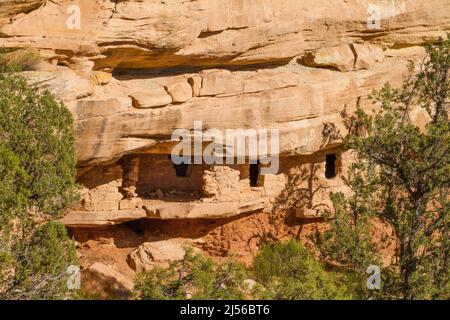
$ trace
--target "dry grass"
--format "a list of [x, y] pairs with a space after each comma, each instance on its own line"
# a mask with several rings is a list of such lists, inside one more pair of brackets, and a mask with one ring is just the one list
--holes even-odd
[[10, 66], [15, 65], [19, 66], [22, 71], [36, 70], [37, 65], [43, 60], [39, 52], [33, 49], [23, 48], [25, 49], [21, 49], [6, 53], [5, 56], [5, 60], [6, 64]]

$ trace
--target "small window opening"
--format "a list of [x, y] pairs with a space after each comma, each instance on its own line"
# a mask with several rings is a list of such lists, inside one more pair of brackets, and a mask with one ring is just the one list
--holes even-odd
[[142, 220], [136, 220], [132, 221], [128, 221], [126, 224], [132, 229], [135, 234], [140, 235], [144, 235], [145, 233], [145, 228]]
[[176, 176], [179, 177], [188, 177], [189, 175], [189, 165], [184, 163], [183, 163], [176, 165], [177, 164], [173, 164], [174, 170], [175, 168]]
[[258, 181], [260, 173], [260, 171], [259, 162], [255, 164], [250, 164], [249, 171], [250, 186], [253, 187], [257, 187], [258, 185]]
[[336, 154], [329, 154], [327, 155], [326, 156], [325, 175], [326, 178], [329, 179], [336, 177]]

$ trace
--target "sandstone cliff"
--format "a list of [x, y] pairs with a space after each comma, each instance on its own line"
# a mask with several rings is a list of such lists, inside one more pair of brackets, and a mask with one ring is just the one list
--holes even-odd
[[[143, 242], [171, 238], [191, 239], [198, 246], [214, 255], [252, 252], [256, 244], [251, 240], [266, 228], [275, 228], [283, 234], [297, 234], [305, 230], [297, 220], [286, 217], [286, 207], [295, 204], [294, 217], [314, 219], [329, 202], [328, 193], [344, 188], [340, 178], [352, 156], [339, 153], [339, 146], [322, 138], [323, 122], [340, 123], [339, 112], [346, 108], [372, 108], [367, 95], [384, 83], [400, 84], [410, 61], [419, 62], [425, 53], [421, 45], [450, 33], [450, 0], [189, 0], [76, 0], [0, 0], [0, 48], [38, 51], [42, 59], [23, 73], [36, 87], [48, 89], [63, 100], [74, 116], [80, 182], [85, 186], [83, 202], [63, 219], [81, 242], [94, 241], [108, 247], [101, 254], [92, 243], [83, 253], [89, 261], [105, 254], [123, 267], [125, 255]], [[280, 130], [281, 169], [278, 175], [266, 176], [263, 182], [249, 186], [249, 174], [246, 165], [223, 168], [202, 166], [194, 168], [189, 179], [177, 179], [166, 156], [174, 145], [169, 141], [173, 130], [181, 128], [193, 130], [194, 121], [202, 121], [204, 128], [230, 129], [237, 128], [272, 128]], [[82, 228], [114, 225], [144, 218], [153, 220], [145, 221], [144, 233], [130, 237], [130, 230], [118, 228], [87, 230]], [[336, 155], [336, 179], [325, 178], [326, 155]], [[421, 121], [422, 114], [416, 113], [416, 120]]]
[[[174, 128], [192, 128], [193, 120], [202, 120], [207, 127], [221, 128], [262, 127], [279, 127], [282, 131], [281, 152], [310, 153], [319, 150], [321, 143], [321, 124], [327, 120], [337, 120], [336, 114], [344, 105], [353, 106], [384, 81], [397, 82], [404, 71], [406, 61], [420, 53], [419, 45], [443, 35], [450, 30], [450, 0], [418, 1], [379, 1], [380, 28], [370, 28], [369, 1], [355, 0], [344, 1], [316, 0], [307, 1], [276, 0], [120, 1], [93, 0], [75, 1], [28, 1], [2, 0], [0, 10], [0, 46], [10, 48], [38, 48], [49, 64], [26, 74], [36, 83], [51, 90], [66, 102], [76, 119], [78, 157], [81, 165], [107, 162], [140, 148], [148, 148], [165, 142]], [[79, 25], [71, 23], [78, 17], [73, 5], [79, 6]]]

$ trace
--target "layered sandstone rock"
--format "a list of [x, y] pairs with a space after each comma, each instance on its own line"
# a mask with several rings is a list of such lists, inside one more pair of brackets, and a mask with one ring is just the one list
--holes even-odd
[[[2, 0], [2, 16], [12, 16], [13, 21], [2, 26], [2, 33], [8, 36], [7, 46], [19, 46], [30, 45], [42, 48], [58, 50], [69, 58], [74, 55], [89, 56], [98, 68], [142, 68], [171, 67], [175, 65], [193, 66], [220, 65], [240, 65], [261, 62], [285, 61], [307, 50], [367, 40], [387, 46], [398, 46], [419, 44], [428, 39], [444, 34], [449, 22], [448, 10], [449, 0], [419, 1], [377, 1], [355, 0], [347, 1], [311, 0], [299, 2], [295, 0], [199, 0], [186, 2], [179, 0], [160, 2], [151, 0], [139, 1], [80, 0], [75, 2], [66, 0], [46, 1], [45, 5], [25, 15], [14, 16], [15, 12], [32, 8], [45, 1], [22, 0], [23, 8], [12, 0]], [[370, 29], [368, 12], [369, 4], [379, 6], [381, 20], [380, 29]], [[67, 21], [73, 11], [67, 8], [75, 4], [80, 7], [80, 28], [68, 26]]]
[[[200, 202], [167, 202], [159, 204], [149, 205], [137, 205], [133, 204], [134, 208], [115, 208], [103, 207], [97, 211], [78, 211], [72, 210], [63, 217], [60, 221], [69, 227], [93, 227], [110, 226], [133, 220], [146, 219], [171, 220], [172, 219], [220, 219], [238, 216], [243, 213], [250, 213], [260, 211], [269, 208], [270, 202], [266, 196], [262, 198], [246, 201], [199, 203]], [[142, 203], [142, 199], [136, 198], [138, 202]]]
[[130, 297], [133, 286], [133, 282], [121, 273], [110, 266], [97, 262], [85, 269], [82, 274], [82, 278], [83, 288], [97, 294], [99, 294], [104, 298], [108, 297], [109, 298], [122, 299]]
[[[27, 72], [30, 81], [50, 90], [64, 100], [75, 116], [76, 122], [78, 160], [83, 166], [114, 161], [123, 155], [144, 148], [159, 148], [168, 140], [174, 127], [192, 129], [194, 120], [202, 120], [205, 126], [217, 128], [276, 127], [281, 129], [281, 153], [309, 154], [321, 148], [321, 128], [323, 121], [338, 121], [337, 112], [346, 105], [353, 107], [358, 101], [364, 103], [366, 94], [386, 81], [398, 84], [408, 59], [418, 58], [398, 49], [417, 46], [443, 35], [450, 29], [450, 0], [418, 1], [378, 1], [381, 19], [379, 29], [371, 27], [368, 12], [369, 1], [344, 1], [248, 0], [144, 1], [81, 0], [77, 1], [20, 1], [2, 0], [1, 4], [0, 45], [9, 48], [28, 47], [38, 49], [50, 64], [42, 70]], [[77, 17], [74, 5], [80, 8], [80, 28], [71, 22]]]
[[[74, 116], [78, 165], [78, 180], [84, 187], [81, 202], [61, 220], [86, 241], [95, 233], [106, 233], [115, 228], [130, 228], [139, 241], [130, 242], [128, 236], [116, 235], [107, 250], [130, 248], [129, 262], [135, 270], [141, 271], [153, 266], [159, 253], [165, 262], [164, 254], [172, 250], [180, 257], [181, 249], [164, 246], [153, 248], [155, 237], [162, 240], [181, 234], [183, 238], [193, 238], [205, 250], [217, 256], [244, 251], [268, 229], [285, 230], [292, 236], [301, 232], [303, 226], [294, 232], [290, 228], [304, 219], [318, 218], [323, 211], [330, 208], [329, 192], [347, 192], [342, 179], [352, 157], [338, 149], [337, 143], [323, 137], [324, 122], [331, 122], [341, 127], [340, 111], [358, 106], [367, 110], [375, 107], [367, 96], [386, 82], [399, 87], [411, 61], [420, 62], [424, 56], [423, 44], [445, 36], [450, 30], [450, 0], [190, 0], [74, 0], [0, 0], [0, 48], [37, 50], [43, 60], [22, 73], [37, 88], [49, 90], [65, 103]], [[168, 155], [176, 142], [170, 139], [175, 129], [186, 129], [194, 135], [194, 122], [202, 121], [202, 129], [278, 129], [280, 133], [279, 149], [280, 167], [279, 173], [257, 177], [256, 184], [251, 182], [248, 163], [221, 166], [200, 164], [191, 166], [189, 174], [179, 177]], [[86, 271], [100, 287], [112, 286], [117, 294], [127, 296], [132, 285], [109, 266], [95, 264]], [[327, 156], [335, 157], [333, 177], [326, 174]], [[152, 235], [147, 234], [133, 224], [146, 223]], [[423, 113], [417, 112], [411, 115], [419, 123], [424, 123]], [[199, 224], [198, 230], [189, 235], [190, 226]], [[166, 234], [159, 234], [162, 223], [166, 223]]]
[[182, 260], [185, 254], [185, 250], [182, 242], [179, 242], [175, 240], [162, 240], [164, 241], [147, 242], [142, 244], [131, 253], [128, 258], [128, 263], [133, 270], [140, 272], [150, 270], [156, 266], [162, 267], [167, 266], [174, 261]]

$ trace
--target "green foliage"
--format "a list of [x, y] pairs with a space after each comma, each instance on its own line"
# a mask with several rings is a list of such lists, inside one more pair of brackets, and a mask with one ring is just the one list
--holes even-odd
[[71, 293], [70, 298], [72, 300], [110, 300], [108, 299], [114, 300], [118, 300], [113, 298], [116, 298], [114, 297], [109, 297], [105, 298], [105, 296], [97, 292], [88, 290], [89, 289], [80, 288], [79, 290], [75, 290]]
[[[379, 258], [377, 254], [375, 245], [373, 244], [371, 234], [373, 230], [368, 212], [364, 211], [365, 207], [371, 205], [359, 198], [360, 194], [356, 193], [346, 199], [342, 193], [337, 193], [331, 196], [334, 207], [333, 213], [327, 212], [325, 216], [329, 219], [332, 215], [334, 229], [325, 231], [322, 235], [318, 235], [316, 244], [324, 251], [328, 253], [330, 258], [334, 261], [338, 261], [349, 266], [360, 273], [364, 273], [368, 265], [379, 263]], [[357, 206], [361, 206], [360, 210]], [[359, 193], [362, 190], [358, 189]]]
[[0, 143], [0, 200], [0, 226], [5, 226], [10, 219], [16, 214], [23, 211], [29, 194], [19, 193], [17, 187], [18, 181], [26, 179], [26, 174], [20, 166], [20, 160], [15, 154], [4, 145]]
[[338, 276], [332, 272], [327, 272], [319, 262], [315, 260], [309, 251], [298, 242], [294, 240], [287, 241], [289, 242], [264, 246], [258, 253], [254, 261], [253, 267], [257, 281], [264, 287], [256, 289], [256, 296], [265, 299], [299, 300], [308, 299], [346, 299], [350, 297], [345, 286], [338, 284]]
[[378, 180], [373, 168], [357, 162], [351, 165], [348, 177], [343, 179], [353, 192], [346, 197], [341, 193], [330, 194], [333, 205], [333, 210], [324, 212], [324, 218], [331, 223], [331, 228], [322, 233], [316, 232], [314, 240], [321, 253], [321, 258], [330, 263], [337, 262], [344, 267], [348, 283], [353, 286], [352, 292], [355, 292], [358, 298], [365, 298], [369, 296], [366, 286], [367, 267], [371, 265], [380, 265], [380, 257], [372, 237], [374, 227], [371, 220], [374, 216], [373, 208], [379, 208], [379, 198], [369, 196], [376, 192]]
[[[20, 160], [19, 169], [27, 174], [16, 180], [15, 185], [18, 197], [27, 199], [27, 208], [35, 207], [43, 214], [57, 215], [65, 208], [76, 199], [75, 184], [75, 168], [76, 162], [74, 150], [74, 137], [71, 114], [62, 103], [58, 103], [49, 92], [40, 92], [28, 86], [25, 79], [13, 73], [5, 72], [0, 74], [0, 143], [8, 149]], [[0, 202], [4, 201], [0, 197]]]
[[245, 299], [245, 287], [246, 271], [243, 265], [233, 260], [228, 260], [224, 263], [216, 263], [211, 259], [198, 254], [193, 253], [192, 249], [187, 248], [185, 256], [183, 260], [171, 263], [169, 268], [163, 268], [157, 267], [147, 272], [141, 273], [137, 278], [135, 282], [135, 295], [141, 299], [148, 300], [154, 300], [159, 299], [163, 300], [180, 299], [185, 299], [189, 298], [206, 300], [211, 299]]
[[41, 92], [29, 86], [24, 78], [15, 72], [20, 68], [8, 62], [4, 55], [0, 54], [0, 297], [8, 299], [21, 299], [62, 298], [65, 291], [66, 268], [75, 261], [74, 243], [68, 237], [64, 226], [49, 220], [55, 217], [59, 217], [72, 202], [77, 199], [77, 186], [75, 182], [75, 168], [74, 137], [71, 114], [62, 103], [58, 103], [49, 92]]
[[[338, 262], [360, 274], [370, 261], [376, 261], [370, 224], [374, 217], [389, 225], [394, 230], [398, 246], [396, 263], [386, 267], [383, 273], [384, 284], [380, 298], [426, 299], [449, 298], [449, 237], [450, 145], [450, 124], [448, 116], [450, 93], [450, 37], [426, 48], [427, 58], [420, 67], [418, 73], [414, 73], [414, 66], [410, 64], [410, 74], [400, 89], [394, 89], [388, 84], [372, 95], [372, 100], [381, 106], [377, 112], [369, 115], [360, 108], [352, 115], [344, 114], [344, 122], [348, 133], [344, 136], [328, 128], [326, 132], [333, 132], [335, 138], [341, 138], [345, 146], [356, 153], [356, 163], [351, 168], [346, 183], [352, 191], [351, 196], [333, 195], [335, 220], [331, 220], [331, 228], [320, 241], [323, 256], [333, 261]], [[421, 126], [416, 125], [412, 119], [418, 110], [424, 112], [421, 121], [427, 116], [427, 123]], [[327, 240], [337, 243], [327, 245]]]
[[293, 239], [292, 241], [263, 247], [255, 258], [253, 268], [257, 283], [253, 288], [249, 288], [245, 281], [250, 275], [243, 265], [230, 258], [219, 264], [199, 254], [194, 254], [191, 248], [187, 248], [185, 256], [183, 260], [171, 263], [168, 268], [156, 267], [150, 271], [139, 274], [135, 281], [135, 296], [141, 299], [243, 299], [251, 298], [272, 299], [347, 299], [351, 297], [346, 288], [340, 280], [345, 278], [333, 272], [325, 270], [319, 262], [315, 260], [309, 251]]
[[[51, 221], [43, 224], [33, 231], [28, 228], [22, 228], [17, 240], [11, 242], [10, 250], [8, 250], [10, 257], [4, 260], [4, 265], [0, 261], [1, 270], [7, 270], [9, 262], [10, 267], [14, 267], [14, 271], [3, 284], [3, 289], [0, 293], [0, 297], [8, 299], [61, 299], [65, 297], [67, 288], [66, 285], [67, 280], [66, 271], [69, 266], [77, 263], [76, 251], [74, 242], [68, 236], [65, 226], [55, 221]], [[31, 235], [26, 233], [31, 231]]]

